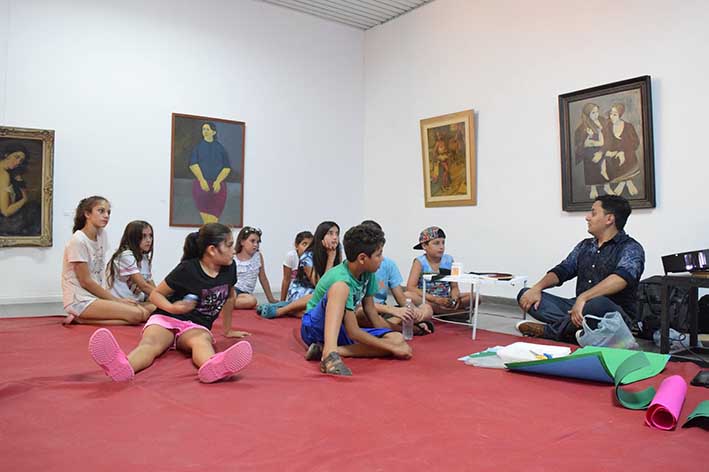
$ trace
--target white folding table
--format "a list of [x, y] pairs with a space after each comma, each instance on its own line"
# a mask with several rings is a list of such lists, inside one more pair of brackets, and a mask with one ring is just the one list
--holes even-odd
[[[476, 334], [479, 305], [480, 289], [482, 285], [503, 285], [513, 287], [525, 288], [527, 283], [528, 277], [525, 275], [515, 275], [509, 280], [502, 280], [495, 278], [482, 275], [472, 274], [463, 274], [455, 276], [450, 275], [437, 279], [437, 281], [454, 282], [461, 284], [470, 284], [470, 294], [475, 296], [473, 301], [472, 299], [468, 309], [468, 323], [462, 323], [472, 327], [472, 339], [476, 340]], [[426, 287], [426, 283], [431, 281], [435, 274], [424, 274], [422, 283], [423, 301], [425, 304]], [[461, 323], [443, 319], [442, 317], [451, 315], [450, 314], [433, 315], [438, 321], [451, 322], [461, 324]]]

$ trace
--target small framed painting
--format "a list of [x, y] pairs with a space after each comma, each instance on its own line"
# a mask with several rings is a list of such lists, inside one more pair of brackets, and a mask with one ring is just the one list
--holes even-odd
[[0, 247], [15, 246], [34, 246], [47, 247], [52, 246], [53, 167], [54, 139], [54, 130], [5, 127], [0, 127]]
[[474, 122], [474, 113], [472, 109], [426, 119], [420, 121], [422, 149], [424, 196], [425, 207], [457, 206], [476, 205], [476, 168]]

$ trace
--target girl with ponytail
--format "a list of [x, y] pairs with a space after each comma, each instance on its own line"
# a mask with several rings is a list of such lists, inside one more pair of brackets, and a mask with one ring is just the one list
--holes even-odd
[[234, 291], [237, 275], [234, 259], [234, 239], [230, 229], [220, 223], [208, 223], [186, 237], [181, 261], [151, 293], [149, 299], [157, 308], [146, 324], [139, 345], [127, 355], [121, 349], [110, 331], [103, 328], [96, 331], [89, 340], [89, 351], [94, 360], [113, 381], [131, 380], [136, 373], [150, 366], [155, 359], [171, 347], [191, 356], [193, 363], [198, 369], [198, 379], [205, 383], [211, 383], [235, 374], [248, 365], [252, 356], [251, 345], [246, 341], [239, 341], [223, 352], [215, 353], [212, 326], [221, 312], [224, 318], [224, 337], [243, 338], [250, 333], [232, 330], [232, 314], [235, 295]]

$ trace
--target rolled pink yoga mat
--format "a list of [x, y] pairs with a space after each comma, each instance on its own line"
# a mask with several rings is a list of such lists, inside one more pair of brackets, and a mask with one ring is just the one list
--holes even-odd
[[673, 375], [663, 380], [646, 413], [645, 422], [649, 426], [663, 430], [671, 430], [675, 428], [679, 419], [681, 409], [685, 400], [687, 389], [687, 383], [680, 375]]

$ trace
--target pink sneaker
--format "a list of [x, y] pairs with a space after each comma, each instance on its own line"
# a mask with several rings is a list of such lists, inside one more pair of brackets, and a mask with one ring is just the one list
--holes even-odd
[[245, 341], [240, 341], [224, 351], [214, 355], [201, 366], [198, 372], [199, 380], [204, 383], [212, 383], [232, 375], [242, 370], [251, 362], [252, 356], [252, 348], [249, 342]]
[[103, 370], [105, 374], [115, 381], [127, 381], [133, 379], [134, 375], [134, 371], [128, 361], [127, 357], [120, 347], [112, 334], [108, 329], [100, 328], [94, 332], [89, 341], [89, 352], [93, 359]]

